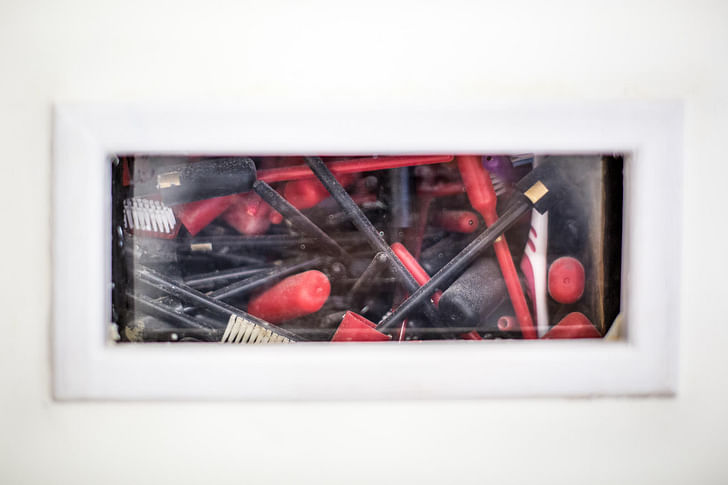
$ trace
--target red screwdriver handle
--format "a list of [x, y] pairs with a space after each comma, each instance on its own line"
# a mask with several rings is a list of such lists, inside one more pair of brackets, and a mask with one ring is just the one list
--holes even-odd
[[310, 270], [286, 278], [267, 290], [252, 298], [248, 306], [248, 313], [271, 323], [276, 323], [310, 314], [320, 310], [328, 298], [331, 290], [329, 279], [324, 273], [316, 270]]

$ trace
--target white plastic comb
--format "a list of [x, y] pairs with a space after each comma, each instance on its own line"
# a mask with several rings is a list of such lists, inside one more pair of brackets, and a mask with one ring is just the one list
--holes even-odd
[[500, 196], [504, 194], [507, 188], [506, 183], [502, 180], [500, 176], [491, 172], [489, 172], [491, 180], [496, 196]]
[[176, 230], [177, 222], [173, 210], [165, 205], [161, 201], [139, 198], [124, 199], [124, 224], [127, 229], [141, 231], [145, 231], [160, 234], [171, 234]]
[[222, 337], [221, 342], [226, 343], [248, 343], [252, 344], [259, 343], [293, 343], [290, 339], [276, 333], [257, 324], [256, 323], [233, 314], [229, 319], [228, 324]]

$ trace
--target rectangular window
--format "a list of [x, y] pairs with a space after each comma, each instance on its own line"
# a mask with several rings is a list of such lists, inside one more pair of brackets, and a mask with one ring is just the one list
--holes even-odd
[[384, 154], [357, 156], [156, 155], [145, 153], [116, 153], [112, 165], [112, 339], [119, 342], [222, 342], [233, 343], [380, 342], [444, 340], [619, 338], [622, 229], [623, 154], [534, 154], [420, 155]]

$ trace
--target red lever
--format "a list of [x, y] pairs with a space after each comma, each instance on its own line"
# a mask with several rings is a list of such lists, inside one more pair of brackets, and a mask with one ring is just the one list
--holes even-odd
[[590, 338], [601, 338], [602, 336], [587, 317], [583, 313], [577, 312], [573, 312], [568, 314], [548, 332], [541, 338], [546, 339], [567, 339]]
[[331, 341], [343, 342], [387, 341], [392, 339], [390, 336], [375, 330], [376, 324], [361, 316], [351, 311], [347, 311]]
[[[464, 155], [455, 157], [471, 204], [482, 216], [488, 228], [498, 219], [496, 211], [497, 198], [488, 173], [482, 165], [480, 157], [475, 155]], [[522, 334], [525, 339], [534, 339], [538, 337], [520, 282], [505, 236], [501, 235], [493, 245]]]
[[272, 323], [276, 323], [314, 313], [322, 307], [330, 294], [331, 288], [328, 277], [320, 271], [311, 270], [285, 278], [274, 286], [251, 299], [248, 306], [248, 312], [253, 315]]

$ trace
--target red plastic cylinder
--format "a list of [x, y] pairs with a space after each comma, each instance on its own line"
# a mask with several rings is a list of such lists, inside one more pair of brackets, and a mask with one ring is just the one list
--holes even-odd
[[[430, 280], [430, 277], [424, 269], [405, 247], [405, 246], [400, 243], [392, 243], [391, 248], [395, 254], [400, 260], [405, 267], [412, 275], [418, 284], [422, 286]], [[434, 304], [437, 305], [442, 294], [442, 291], [438, 291], [433, 294], [432, 300]]]
[[277, 323], [287, 320], [311, 314], [321, 309], [329, 296], [331, 289], [329, 280], [325, 274], [316, 270], [311, 270], [285, 278], [274, 286], [251, 299], [248, 306], [249, 313], [271, 323]]
[[506, 315], [500, 317], [497, 322], [497, 326], [499, 330], [504, 331], [514, 331], [518, 329], [517, 319], [512, 316]]
[[476, 214], [470, 211], [460, 210], [443, 210], [434, 216], [434, 222], [439, 226], [451, 232], [466, 233], [472, 233], [478, 228], [479, 222]]
[[585, 270], [581, 263], [576, 259], [572, 257], [561, 257], [554, 261], [549, 268], [548, 277], [548, 291], [552, 298], [559, 303], [570, 304], [579, 300], [583, 295], [585, 283]]

